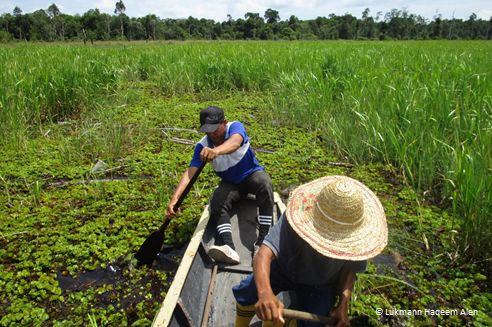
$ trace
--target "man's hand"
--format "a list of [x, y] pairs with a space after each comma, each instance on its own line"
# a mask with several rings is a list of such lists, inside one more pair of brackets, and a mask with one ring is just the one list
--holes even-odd
[[191, 179], [196, 173], [198, 169], [197, 167], [188, 167], [182, 176], [170, 200], [166, 210], [165, 219], [169, 219], [181, 211], [179, 208], [175, 212], [174, 207], [183, 193]]
[[336, 325], [327, 325], [324, 327], [334, 327], [332, 326], [339, 327], [346, 327], [350, 326], [350, 321], [347, 314], [347, 308], [344, 306], [339, 306], [331, 310], [330, 316], [336, 319], [337, 323]]
[[270, 282], [270, 269], [271, 263], [275, 256], [271, 249], [264, 244], [262, 244], [258, 252], [253, 259], [253, 273], [257, 290], [258, 301], [255, 305], [255, 310], [257, 315], [261, 320], [272, 321], [275, 323], [284, 323], [283, 313], [284, 305], [275, 295], [272, 290]]
[[167, 208], [165, 216], [165, 219], [169, 219], [176, 215], [176, 214], [180, 212], [180, 210], [179, 207], [177, 211], [174, 211], [174, 206], [176, 203], [176, 201], [170, 201]]
[[268, 291], [263, 294], [259, 294], [259, 299], [255, 306], [255, 310], [258, 318], [264, 321], [272, 321], [275, 323], [285, 323], [282, 313], [283, 308], [284, 310], [284, 304], [270, 291]]
[[200, 155], [200, 159], [203, 161], [211, 161], [215, 159], [219, 154], [217, 150], [215, 148], [211, 148], [205, 147], [201, 150]]
[[343, 268], [340, 274], [340, 277], [338, 283], [338, 287], [340, 291], [339, 298], [339, 303], [337, 307], [332, 309], [329, 315], [337, 320], [336, 327], [345, 327], [350, 326], [350, 322], [348, 316], [348, 307], [356, 277], [355, 273], [345, 268]]

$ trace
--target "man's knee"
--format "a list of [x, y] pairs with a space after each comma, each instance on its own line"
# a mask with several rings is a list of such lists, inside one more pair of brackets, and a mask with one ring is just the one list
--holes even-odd
[[261, 185], [270, 186], [271, 188], [272, 182], [270, 177], [265, 171], [261, 171], [261, 170], [254, 173], [255, 182]]
[[222, 205], [224, 202], [226, 198], [225, 194], [222, 192], [218, 190], [218, 187], [214, 192], [210, 200], [210, 211], [213, 212], [217, 212], [221, 210]]
[[232, 202], [239, 198], [239, 194], [237, 190], [230, 186], [226, 185], [220, 184], [215, 190], [211, 198], [210, 203], [210, 210], [212, 213], [221, 212], [224, 208], [226, 209], [230, 206]]
[[256, 284], [255, 286], [254, 278], [252, 274], [250, 274], [237, 285], [233, 287], [232, 291], [237, 303], [241, 305], [246, 306], [255, 304], [258, 300], [257, 295]]
[[254, 174], [253, 179], [254, 177], [254, 182], [256, 185], [256, 196], [265, 197], [271, 198], [273, 201], [273, 189], [272, 182], [270, 177], [266, 172], [262, 171], [259, 171]]

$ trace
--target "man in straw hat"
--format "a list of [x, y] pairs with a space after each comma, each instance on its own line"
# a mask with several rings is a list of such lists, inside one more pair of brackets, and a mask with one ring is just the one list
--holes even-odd
[[223, 109], [214, 106], [210, 106], [200, 111], [200, 131], [206, 134], [195, 146], [193, 157], [188, 168], [184, 173], [169, 202], [166, 214], [167, 218], [175, 215], [174, 206], [185, 189], [191, 178], [196, 172], [203, 161], [211, 162], [216, 174], [221, 178], [221, 182], [214, 192], [210, 202], [210, 220], [216, 224], [216, 231], [215, 244], [209, 248], [208, 255], [218, 262], [233, 264], [240, 264], [240, 258], [235, 249], [232, 237], [232, 228], [230, 223], [232, 204], [243, 195], [248, 193], [255, 194], [259, 209], [258, 213], [259, 235], [252, 250], [256, 252], [269, 230], [272, 223], [273, 208], [274, 204], [272, 182], [264, 167], [260, 165], [250, 144], [248, 136], [242, 122], [229, 122], [225, 119]]
[[[284, 306], [275, 295], [282, 291], [294, 291], [297, 299], [297, 309], [320, 315], [329, 315], [337, 320], [337, 326], [348, 326], [349, 322], [347, 313], [349, 301], [356, 278], [356, 273], [365, 271], [368, 259], [380, 253], [387, 244], [387, 226], [384, 210], [379, 200], [371, 190], [359, 181], [343, 176], [327, 176], [302, 185], [293, 191], [288, 203], [286, 212], [269, 232], [253, 262], [253, 273], [232, 289], [237, 302], [236, 327], [248, 326], [255, 313], [262, 320], [277, 323], [286, 323], [281, 310]], [[288, 326], [321, 326], [318, 324], [299, 321], [289, 322]], [[338, 306], [334, 307], [338, 296]]]

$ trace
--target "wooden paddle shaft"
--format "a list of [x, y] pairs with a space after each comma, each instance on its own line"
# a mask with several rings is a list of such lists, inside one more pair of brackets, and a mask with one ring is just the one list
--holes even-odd
[[[162, 224], [158, 230], [154, 232], [146, 239], [137, 252], [135, 256], [138, 261], [139, 266], [143, 264], [150, 265], [152, 264], [160, 250], [164, 241], [164, 233], [171, 220], [170, 217], [167, 217]], [[173, 208], [176, 212], [184, 199], [191, 189], [194, 183], [205, 166], [206, 162], [204, 161], [197, 170], [191, 178], [187, 185], [185, 189], [179, 197], [178, 201]]]
[[172, 209], [176, 212], [189, 192], [206, 164], [206, 161], [202, 161], [201, 165], [198, 168], [194, 175], [192, 176], [185, 189]]
[[287, 318], [302, 320], [311, 322], [328, 324], [333, 325], [337, 324], [336, 323], [336, 319], [330, 317], [318, 315], [306, 312], [289, 309], [283, 309], [283, 316]]
[[[173, 210], [176, 212], [182, 203], [200, 174], [206, 164], [206, 161], [202, 161], [201, 165], [199, 166], [197, 170], [188, 183], [185, 189], [178, 199], [178, 200], [174, 206], [173, 205]], [[167, 218], [160, 227], [159, 230], [160, 232], [164, 232], [169, 224], [171, 219]]]

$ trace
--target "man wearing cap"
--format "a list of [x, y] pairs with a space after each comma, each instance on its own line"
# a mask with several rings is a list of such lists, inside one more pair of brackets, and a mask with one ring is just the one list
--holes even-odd
[[211, 246], [208, 253], [215, 261], [233, 264], [240, 264], [240, 259], [235, 249], [232, 237], [232, 230], [230, 221], [232, 205], [235, 201], [239, 200], [241, 196], [248, 193], [255, 194], [259, 209], [258, 221], [259, 225], [259, 234], [254, 251], [258, 250], [272, 223], [273, 208], [274, 204], [272, 184], [270, 178], [258, 161], [253, 150], [250, 145], [249, 138], [242, 123], [238, 122], [228, 122], [224, 117], [224, 113], [221, 108], [210, 106], [200, 111], [200, 131], [207, 134], [196, 144], [191, 163], [183, 175], [168, 205], [166, 217], [170, 217], [176, 214], [173, 208], [189, 181], [203, 161], [211, 161], [215, 171], [222, 181], [214, 192], [210, 202], [210, 220], [216, 223], [216, 232], [215, 245]]
[[[357, 273], [365, 271], [368, 259], [380, 253], [387, 244], [387, 228], [384, 210], [379, 200], [373, 192], [360, 182], [345, 176], [327, 176], [302, 185], [293, 191], [288, 202], [286, 211], [270, 231], [253, 261], [253, 273], [232, 289], [237, 302], [236, 327], [248, 326], [255, 312], [260, 319], [277, 323], [285, 323], [282, 311], [284, 306], [275, 295], [282, 291], [294, 291], [296, 296], [295, 309], [321, 315], [329, 315], [337, 320], [337, 327], [350, 325], [347, 314], [349, 301]], [[322, 325], [303, 321], [289, 321], [288, 326], [320, 326]], [[338, 296], [338, 306], [334, 307]]]

